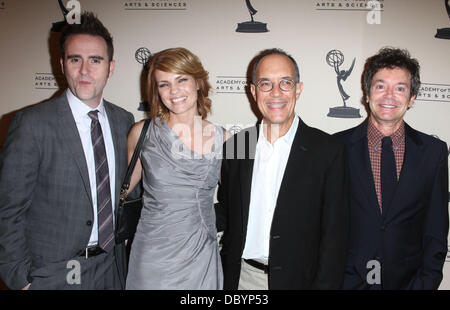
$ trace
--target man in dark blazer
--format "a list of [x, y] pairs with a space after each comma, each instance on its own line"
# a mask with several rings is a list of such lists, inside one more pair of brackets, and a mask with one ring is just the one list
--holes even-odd
[[[112, 39], [108, 31], [92, 13], [82, 13], [81, 24], [67, 25], [61, 36], [61, 65], [70, 88], [60, 97], [26, 109], [16, 114], [11, 124], [0, 158], [0, 236], [0, 277], [10, 289], [122, 289], [124, 285], [126, 267], [124, 245], [114, 245], [113, 224], [114, 215], [119, 199], [119, 192], [127, 165], [127, 134], [134, 122], [133, 115], [103, 99], [103, 90], [114, 68]], [[104, 178], [98, 179], [101, 171]]]
[[431, 136], [415, 130], [402, 120], [406, 112], [412, 105], [420, 87], [419, 65], [416, 59], [412, 59], [407, 50], [383, 48], [374, 56], [367, 59], [362, 79], [364, 100], [369, 117], [357, 127], [335, 134], [346, 143], [350, 168], [350, 233], [348, 257], [344, 285], [344, 289], [437, 289], [443, 277], [442, 270], [447, 251], [448, 215], [448, 169], [447, 148], [445, 143]]
[[296, 101], [300, 95], [303, 85], [300, 81], [298, 66], [292, 57], [280, 49], [264, 50], [255, 58], [251, 89], [252, 94], [263, 117], [261, 125], [247, 129], [230, 138], [225, 144], [217, 216], [218, 231], [224, 231], [221, 251], [224, 274], [224, 289], [339, 289], [343, 283], [348, 227], [347, 188], [344, 145], [331, 136], [317, 129], [307, 126], [294, 112]]

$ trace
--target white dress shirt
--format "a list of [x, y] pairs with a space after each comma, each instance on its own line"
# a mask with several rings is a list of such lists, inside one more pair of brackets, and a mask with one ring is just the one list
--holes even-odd
[[89, 111], [99, 110], [98, 116], [102, 131], [105, 144], [109, 173], [111, 193], [111, 200], [114, 211], [115, 201], [115, 159], [114, 146], [110, 127], [102, 97], [100, 105], [95, 109], [91, 108], [74, 96], [70, 89], [67, 89], [66, 93], [70, 108], [74, 117], [77, 128], [80, 136], [87, 165], [89, 177], [92, 198], [94, 219], [93, 226], [88, 246], [94, 245], [98, 243], [97, 203], [96, 179], [94, 153], [91, 136], [91, 119], [88, 115]]
[[297, 131], [299, 121], [296, 113], [290, 128], [286, 134], [278, 139], [272, 144], [265, 138], [263, 127], [265, 123], [261, 122], [260, 132], [256, 148], [253, 169], [248, 221], [246, 240], [242, 258], [247, 259], [254, 259], [267, 262], [269, 255], [270, 233], [272, 221], [280, 187], [294, 138]]

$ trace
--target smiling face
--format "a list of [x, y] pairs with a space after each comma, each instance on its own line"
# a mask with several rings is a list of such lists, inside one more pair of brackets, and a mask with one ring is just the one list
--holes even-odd
[[102, 37], [83, 34], [71, 35], [67, 40], [65, 44], [65, 56], [60, 61], [63, 73], [64, 73], [70, 89], [75, 96], [91, 108], [95, 108], [99, 105], [103, 94], [103, 90], [107, 82], [108, 78], [112, 76], [114, 68], [114, 61], [109, 61], [108, 57], [106, 41]]
[[[296, 101], [299, 97], [303, 87], [303, 83], [296, 81], [295, 67], [289, 58], [280, 54], [270, 54], [262, 59], [259, 63], [256, 72], [256, 85], [260, 80], [265, 80], [273, 83], [273, 89], [267, 92], [262, 91], [254, 84], [251, 85], [251, 92], [263, 117], [265, 124], [270, 126], [275, 125], [279, 126], [280, 136], [287, 132], [294, 119], [294, 110]], [[294, 88], [288, 91], [284, 91], [279, 88], [279, 81], [289, 79], [297, 82]]]
[[396, 67], [392, 69], [386, 68], [380, 69], [373, 77], [369, 96], [365, 99], [369, 102], [370, 110], [370, 118], [373, 124], [382, 132], [381, 128], [390, 127], [392, 132], [393, 132], [399, 128], [407, 109], [411, 107], [416, 96], [410, 96], [411, 84], [411, 78], [409, 72], [405, 69]]
[[179, 116], [188, 114], [193, 116], [198, 115], [197, 104], [198, 95], [197, 92], [199, 88], [197, 83], [192, 76], [174, 73], [166, 72], [157, 69], [153, 72], [155, 77], [159, 95], [163, 103], [167, 108], [171, 116], [175, 115]]

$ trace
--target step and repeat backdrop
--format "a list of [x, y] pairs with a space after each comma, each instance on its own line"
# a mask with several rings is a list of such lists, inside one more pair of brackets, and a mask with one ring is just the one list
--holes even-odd
[[[274, 47], [282, 48], [297, 60], [304, 89], [295, 109], [306, 123], [330, 133], [353, 127], [363, 121], [367, 114], [360, 102], [362, 94], [360, 80], [365, 60], [384, 46], [404, 47], [420, 62], [422, 85], [414, 105], [406, 114], [405, 120], [416, 129], [436, 136], [450, 144], [450, 39], [450, 11], [448, 2], [441, 0], [255, 0], [66, 0], [61, 1], [73, 15], [78, 9], [95, 12], [112, 34], [114, 39], [116, 65], [114, 75], [109, 81], [104, 94], [105, 98], [132, 112], [137, 120], [143, 119], [147, 107], [143, 86], [145, 75], [144, 63], [156, 52], [171, 47], [185, 47], [198, 55], [211, 77], [213, 109], [210, 120], [234, 132], [253, 125], [258, 119], [249, 101], [247, 83], [250, 60], [261, 50]], [[59, 54], [56, 35], [53, 31], [64, 18], [58, 0], [0, 0], [0, 145], [0, 149], [10, 122], [15, 112], [61, 93], [64, 88], [64, 79], [59, 67]], [[448, 256], [441, 289], [450, 289], [450, 256]], [[348, 106], [345, 114], [337, 114], [338, 107]]]

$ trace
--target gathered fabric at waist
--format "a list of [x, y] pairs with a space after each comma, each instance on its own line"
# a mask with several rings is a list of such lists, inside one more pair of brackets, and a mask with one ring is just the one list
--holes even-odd
[[166, 237], [178, 233], [182, 235], [198, 229], [204, 227], [212, 237], [216, 235], [214, 203], [212, 196], [196, 194], [189, 200], [184, 195], [182, 200], [175, 197], [167, 197], [161, 200], [156, 200], [151, 197], [143, 197], [143, 207], [138, 228], [147, 233], [151, 232], [154, 237]]

